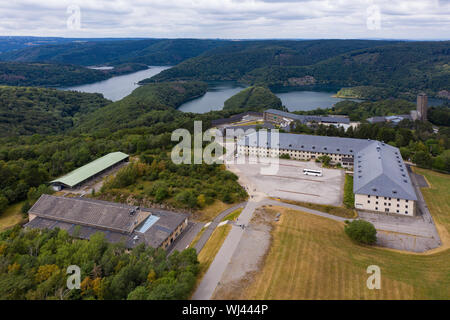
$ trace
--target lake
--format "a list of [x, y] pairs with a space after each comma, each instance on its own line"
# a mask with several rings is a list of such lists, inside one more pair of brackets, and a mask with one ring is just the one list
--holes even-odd
[[[182, 104], [178, 109], [184, 112], [204, 113], [215, 110], [221, 110], [223, 107], [226, 100], [245, 88], [245, 86], [232, 82], [221, 82], [217, 83], [209, 83], [209, 87], [208, 91], [205, 95]], [[287, 107], [289, 111], [312, 110], [319, 108], [330, 108], [336, 103], [346, 99], [336, 98], [332, 97], [337, 92], [327, 91], [308, 91], [292, 90], [288, 91], [282, 92], [274, 92], [281, 100], [283, 105]], [[361, 100], [351, 99], [354, 101], [359, 101]]]
[[234, 95], [246, 88], [245, 86], [238, 84], [234, 82], [211, 82], [207, 84], [209, 85], [208, 90], [206, 94], [198, 98], [189, 101], [181, 105], [178, 110], [185, 112], [200, 113], [205, 113], [211, 111], [218, 110], [222, 110], [225, 101]]
[[61, 88], [64, 90], [70, 90], [82, 92], [95, 93], [102, 93], [105, 98], [114, 101], [120, 100], [131, 93], [135, 89], [138, 87], [137, 82], [147, 78], [149, 78], [169, 68], [169, 66], [149, 66], [149, 69], [143, 70], [129, 74], [114, 77], [106, 80], [84, 85], [71, 87]]

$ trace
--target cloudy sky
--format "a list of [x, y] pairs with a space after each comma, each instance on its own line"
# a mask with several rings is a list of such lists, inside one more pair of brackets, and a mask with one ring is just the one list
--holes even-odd
[[385, 38], [408, 39], [450, 39], [450, 0], [251, 0], [47, 0], [0, 0], [0, 35], [62, 36], [67, 37], [119, 37], [220, 38], [242, 39], [255, 38]]

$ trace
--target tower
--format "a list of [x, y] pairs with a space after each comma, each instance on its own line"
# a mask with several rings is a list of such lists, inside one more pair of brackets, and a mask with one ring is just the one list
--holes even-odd
[[427, 95], [424, 93], [420, 93], [417, 97], [417, 110], [418, 120], [425, 121], [427, 120], [427, 115], [428, 99]]

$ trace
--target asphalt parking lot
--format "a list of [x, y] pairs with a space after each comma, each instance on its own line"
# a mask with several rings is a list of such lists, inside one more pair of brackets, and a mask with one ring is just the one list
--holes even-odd
[[[229, 164], [228, 168], [239, 176], [244, 185], [268, 196], [283, 199], [323, 204], [333, 205], [338, 206], [342, 204], [343, 188], [345, 178], [345, 174], [344, 170], [321, 168], [321, 165], [311, 161], [308, 162], [302, 161], [279, 159], [279, 166], [276, 174], [272, 175], [263, 173], [261, 169], [268, 166], [267, 164], [257, 163], [250, 163], [249, 158], [246, 156], [244, 164]], [[323, 177], [308, 176], [303, 174], [303, 168], [316, 169], [320, 169], [323, 173]]]

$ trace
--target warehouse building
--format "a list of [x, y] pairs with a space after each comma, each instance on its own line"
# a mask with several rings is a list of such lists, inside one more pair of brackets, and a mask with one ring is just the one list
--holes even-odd
[[50, 182], [52, 187], [56, 192], [64, 188], [69, 188], [71, 189], [76, 188], [90, 180], [93, 179], [111, 169], [112, 169], [129, 160], [129, 155], [125, 154], [121, 152], [113, 152], [115, 153], [110, 153], [83, 166], [61, 177]]
[[259, 134], [255, 132], [242, 138], [238, 142], [237, 150], [238, 154], [261, 157], [278, 157], [283, 154], [288, 154], [291, 159], [308, 161], [325, 155], [331, 157], [331, 164], [340, 164], [347, 168], [354, 168], [354, 180], [355, 208], [363, 210], [398, 214], [411, 216], [415, 215], [417, 198], [405, 165], [401, 157], [399, 149], [378, 141], [335, 137], [304, 135], [295, 134], [279, 133], [278, 139], [272, 139], [272, 134]]
[[51, 229], [60, 228], [68, 231], [70, 235], [83, 239], [88, 239], [97, 232], [103, 233], [108, 241], [112, 243], [123, 242], [127, 248], [132, 248], [142, 243], [149, 246], [166, 249], [178, 238], [188, 225], [187, 215], [168, 211], [142, 208], [134, 206], [85, 198], [67, 198], [43, 194], [29, 211], [29, 222], [24, 226], [28, 228]]

